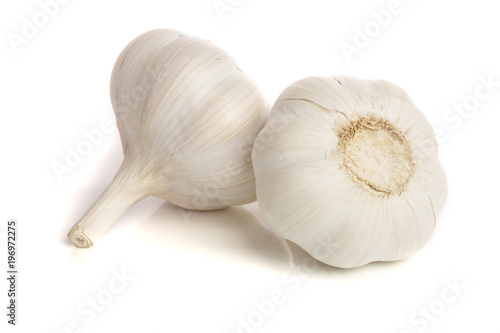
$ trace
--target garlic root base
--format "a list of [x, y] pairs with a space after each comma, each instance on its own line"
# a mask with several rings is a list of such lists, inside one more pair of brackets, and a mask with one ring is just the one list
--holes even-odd
[[68, 235], [68, 239], [77, 247], [82, 248], [87, 248], [93, 246], [93, 244], [91, 240], [85, 235], [83, 231], [75, 227], [74, 227], [69, 231]]

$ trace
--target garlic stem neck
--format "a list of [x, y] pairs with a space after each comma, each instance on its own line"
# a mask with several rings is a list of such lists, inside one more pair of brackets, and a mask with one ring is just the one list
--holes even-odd
[[73, 227], [68, 234], [69, 240], [77, 247], [91, 247], [111, 226], [128, 208], [149, 195], [148, 182], [138, 174], [141, 170], [138, 170], [135, 164], [129, 163], [129, 159], [125, 159], [119, 169], [112, 182], [95, 202]]

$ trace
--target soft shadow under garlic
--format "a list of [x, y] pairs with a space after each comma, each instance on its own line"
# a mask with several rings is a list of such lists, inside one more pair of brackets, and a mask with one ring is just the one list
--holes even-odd
[[134, 236], [141, 242], [155, 246], [167, 247], [173, 251], [186, 252], [196, 252], [203, 256], [219, 257], [223, 260], [237, 261], [259, 266], [263, 264], [278, 269], [287, 268], [289, 264], [289, 256], [278, 236], [262, 226], [254, 215], [241, 206], [234, 206], [220, 210], [203, 212], [187, 210], [166, 202], [161, 207], [142, 223], [138, 227]]
[[221, 260], [236, 261], [255, 266], [266, 266], [271, 269], [282, 272], [292, 270], [299, 276], [306, 278], [332, 279], [340, 275], [355, 275], [378, 271], [383, 272], [389, 266], [397, 266], [404, 265], [409, 260], [404, 260], [388, 262], [375, 262], [353, 269], [346, 269], [329, 266], [315, 259], [298, 245], [281, 237], [268, 228], [265, 221], [261, 223], [261, 217], [259, 213], [253, 214], [255, 210], [248, 206], [234, 206], [220, 210], [204, 212], [187, 210], [166, 202], [154, 213], [138, 226], [135, 237], [147, 244], [156, 244], [160, 246], [169, 248], [173, 251], [197, 253], [202, 256], [216, 257]]

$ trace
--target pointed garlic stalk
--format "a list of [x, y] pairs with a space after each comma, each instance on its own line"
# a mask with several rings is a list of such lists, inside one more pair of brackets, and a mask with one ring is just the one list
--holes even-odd
[[256, 177], [258, 203], [267, 221], [281, 235], [299, 245], [317, 259], [329, 265], [345, 268], [356, 267], [375, 261], [390, 261], [405, 258], [419, 250], [429, 239], [434, 229], [437, 215], [443, 207], [447, 191], [447, 180], [438, 159], [436, 136], [427, 120], [401, 88], [387, 81], [368, 81], [341, 76], [309, 78], [295, 82], [282, 93], [273, 107], [268, 123], [256, 139], [252, 157]]
[[153, 30], [136, 38], [122, 51], [114, 67], [111, 80], [111, 97], [124, 152], [124, 160], [111, 184], [69, 232], [68, 237], [76, 247], [91, 247], [122, 213], [135, 203], [148, 196], [157, 196], [181, 207], [199, 210], [212, 210], [255, 201], [255, 183], [251, 160], [251, 149], [256, 136], [265, 124], [270, 108], [256, 84], [236, 66], [233, 60], [222, 49], [203, 39], [187, 36], [175, 30]]

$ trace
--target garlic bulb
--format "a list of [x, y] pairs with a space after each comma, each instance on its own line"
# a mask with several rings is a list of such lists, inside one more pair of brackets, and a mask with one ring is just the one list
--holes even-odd
[[119, 216], [133, 204], [148, 196], [157, 196], [181, 207], [198, 210], [212, 210], [255, 201], [255, 183], [251, 160], [251, 150], [256, 136], [265, 124], [270, 108], [256, 84], [236, 66], [233, 60], [223, 50], [206, 40], [188, 36], [176, 30], [153, 30], [139, 36], [124, 49], [116, 61], [111, 77], [111, 99], [116, 116], [124, 153], [124, 160], [111, 184], [70, 231], [68, 237], [76, 247], [88, 247], [94, 244]]
[[389, 261], [402, 259], [416, 252], [428, 241], [435, 227], [436, 216], [444, 205], [447, 191], [447, 180], [438, 159], [436, 136], [425, 117], [400, 87], [385, 81], [369, 81], [339, 76], [307, 78], [294, 83], [281, 94], [272, 109], [268, 123], [255, 140], [252, 158], [256, 177], [258, 202], [265, 218], [276, 232], [299, 245], [318, 260], [330, 265], [343, 268], [357, 267], [373, 261]]

